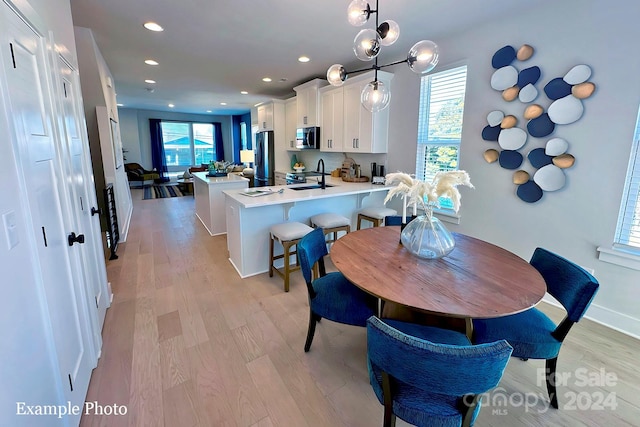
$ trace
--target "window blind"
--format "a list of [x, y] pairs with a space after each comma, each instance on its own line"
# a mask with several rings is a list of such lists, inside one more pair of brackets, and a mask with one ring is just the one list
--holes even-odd
[[448, 70], [422, 77], [421, 83], [420, 102], [418, 124], [418, 142], [416, 162], [416, 175], [417, 179], [431, 180], [437, 171], [458, 170], [458, 154], [461, 138], [467, 70], [466, 65]]
[[614, 242], [616, 246], [630, 249], [634, 252], [640, 250], [640, 143], [640, 113], [639, 111], [634, 138], [634, 143], [632, 147], [623, 197], [620, 210], [616, 234]]

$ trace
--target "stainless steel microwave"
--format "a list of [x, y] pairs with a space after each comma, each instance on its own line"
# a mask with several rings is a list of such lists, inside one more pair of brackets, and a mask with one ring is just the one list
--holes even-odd
[[296, 134], [296, 149], [320, 149], [320, 127], [308, 127], [306, 128], [298, 128]]

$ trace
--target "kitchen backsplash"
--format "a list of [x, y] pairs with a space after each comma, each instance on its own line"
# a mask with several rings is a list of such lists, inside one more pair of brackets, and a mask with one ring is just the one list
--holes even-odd
[[[319, 159], [323, 158], [325, 165], [325, 172], [329, 173], [337, 168], [341, 168], [345, 155], [344, 153], [322, 152], [315, 150], [306, 150], [297, 152], [288, 152], [289, 161], [294, 154], [299, 162], [302, 161], [308, 170], [315, 170]], [[347, 153], [345, 154], [352, 159], [361, 166], [361, 172], [362, 176], [371, 177], [371, 163], [375, 162], [379, 165], [385, 165], [386, 170], [387, 154], [371, 154]], [[276, 165], [276, 170], [285, 172], [290, 170], [290, 165]]]

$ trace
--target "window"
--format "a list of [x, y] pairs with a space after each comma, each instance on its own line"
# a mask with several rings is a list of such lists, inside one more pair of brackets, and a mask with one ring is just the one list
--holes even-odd
[[639, 112], [631, 155], [627, 173], [626, 183], [620, 210], [616, 234], [614, 242], [616, 246], [640, 254], [640, 146], [640, 112]]
[[[420, 102], [418, 124], [418, 140], [416, 162], [416, 177], [423, 180], [430, 181], [438, 171], [458, 170], [458, 157], [461, 140], [466, 83], [467, 67], [462, 66], [456, 68], [425, 76], [421, 79]], [[452, 208], [450, 199], [444, 199], [439, 202], [443, 208]]]
[[247, 125], [246, 122], [240, 122], [240, 128], [241, 146], [241, 150], [245, 150], [248, 149], [247, 129]]
[[215, 154], [214, 133], [213, 124], [184, 122], [162, 121], [161, 123], [163, 142], [165, 153], [167, 167], [169, 171], [173, 171], [184, 170], [186, 166], [206, 164], [215, 159]]

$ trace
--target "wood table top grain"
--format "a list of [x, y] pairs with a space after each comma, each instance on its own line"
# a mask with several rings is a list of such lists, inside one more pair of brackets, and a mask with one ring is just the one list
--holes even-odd
[[454, 250], [444, 258], [433, 260], [419, 258], [411, 253], [399, 243], [400, 227], [387, 226], [364, 229], [352, 232], [338, 239], [331, 248], [330, 256], [335, 267], [357, 286], [382, 300], [395, 303], [436, 315], [468, 319], [497, 317], [517, 313], [531, 308], [541, 300], [546, 291], [546, 285], [540, 273], [524, 259], [498, 246], [463, 234], [453, 233], [456, 243]]

